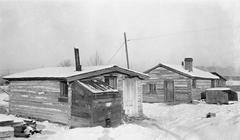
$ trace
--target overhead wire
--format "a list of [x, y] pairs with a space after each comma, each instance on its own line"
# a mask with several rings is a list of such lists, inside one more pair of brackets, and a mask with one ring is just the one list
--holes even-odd
[[182, 31], [170, 33], [157, 35], [153, 36], [142, 37], [138, 38], [129, 39], [128, 41], [143, 40], [154, 39], [158, 38], [163, 37], [174, 35], [188, 33], [198, 32], [207, 31], [221, 30], [226, 29], [233, 29], [240, 28], [240, 25], [235, 27], [229, 26], [222, 27], [218, 28], [220, 27], [210, 28], [205, 28], [196, 30], [192, 30]]
[[[186, 33], [200, 32], [205, 31], [223, 30], [224, 29], [235, 29], [240, 28], [240, 25], [233, 27], [232, 26], [218, 27], [210, 28], [206, 28], [194, 30], [189, 30], [176, 32], [165, 34], [158, 35], [154, 36], [143, 37], [137, 38], [129, 39], [126, 41], [134, 41], [141, 40], [156, 39], [162, 37], [164, 37], [174, 35]], [[110, 63], [112, 60], [118, 53], [124, 45], [124, 42], [122, 42], [120, 46], [110, 58], [107, 62], [108, 63]]]
[[122, 42], [120, 46], [110, 58], [107, 62], [108, 63], [110, 63], [112, 60], [118, 53], [124, 45], [124, 42]]

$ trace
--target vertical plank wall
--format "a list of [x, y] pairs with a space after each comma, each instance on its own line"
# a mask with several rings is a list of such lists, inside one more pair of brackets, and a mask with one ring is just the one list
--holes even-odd
[[121, 94], [122, 92], [123, 102], [123, 109], [125, 110], [125, 114], [131, 116], [141, 116], [142, 114], [142, 99], [143, 101], [142, 92], [142, 85], [141, 80], [140, 80], [137, 78], [126, 78], [125, 76], [121, 75], [119, 75], [118, 78], [118, 89]]
[[11, 114], [24, 116], [25, 117], [30, 117], [35, 118], [52, 121], [53, 122], [57, 122], [65, 124], [69, 123], [68, 122], [69, 107], [68, 103], [63, 103], [58, 101], [58, 99], [60, 95], [60, 85], [59, 81], [49, 81], [45, 80], [43, 81], [11, 81], [10, 83], [10, 87], [9, 110]]

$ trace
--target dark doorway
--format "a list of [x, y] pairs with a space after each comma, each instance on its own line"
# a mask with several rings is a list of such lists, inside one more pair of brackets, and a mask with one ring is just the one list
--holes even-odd
[[165, 80], [164, 83], [164, 98], [165, 102], [174, 102], [174, 81], [172, 80]]

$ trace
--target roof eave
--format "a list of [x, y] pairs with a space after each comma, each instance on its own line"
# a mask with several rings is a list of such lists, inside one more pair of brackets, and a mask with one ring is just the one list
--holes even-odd
[[131, 78], [136, 77], [142, 80], [149, 78], [149, 76], [145, 74], [141, 74], [133, 71], [122, 68], [115, 65], [114, 66], [100, 70], [97, 70], [82, 74], [71, 76], [66, 78], [68, 82], [69, 81], [73, 81], [77, 80], [93, 78], [94, 77], [101, 76], [107, 74], [113, 73], [117, 73], [121, 74], [126, 75]]
[[220, 78], [212, 78], [202, 77], [192, 76], [188, 74], [182, 72], [170, 67], [165, 65], [161, 63], [159, 63], [159, 64], [148, 70], [143, 73], [148, 73], [155, 69], [159, 67], [162, 67], [174, 72], [175, 72], [181, 75], [185, 76], [189, 78], [196, 79], [211, 80], [216, 79], [216, 80]]
[[64, 77], [22, 77], [18, 78], [2, 78], [9, 81], [25, 81], [40, 80], [53, 80], [62, 81], [66, 81], [68, 80]]

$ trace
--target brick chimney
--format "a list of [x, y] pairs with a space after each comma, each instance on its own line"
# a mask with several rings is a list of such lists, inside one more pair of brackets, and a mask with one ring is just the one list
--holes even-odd
[[189, 72], [193, 71], [193, 58], [185, 58], [184, 61], [184, 66], [185, 70], [188, 70]]
[[78, 48], [74, 48], [75, 58], [75, 63], [76, 71], [81, 71], [82, 69], [81, 65], [80, 64], [79, 51], [79, 49]]

